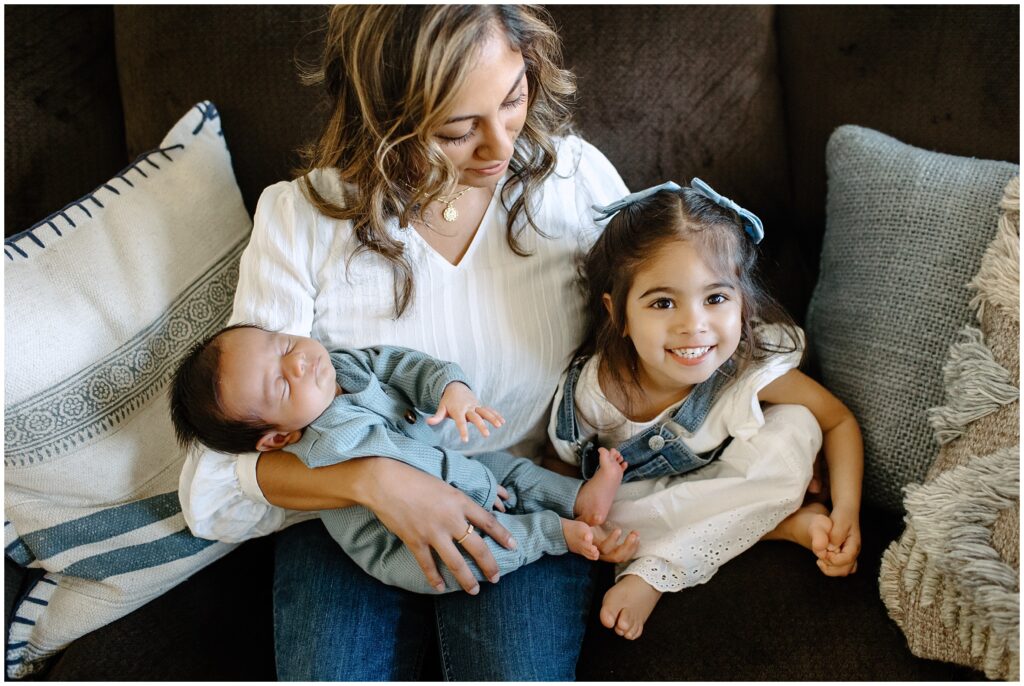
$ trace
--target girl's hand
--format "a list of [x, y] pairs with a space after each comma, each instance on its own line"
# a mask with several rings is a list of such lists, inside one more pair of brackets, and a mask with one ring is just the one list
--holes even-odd
[[825, 559], [818, 561], [818, 565], [822, 572], [830, 576], [845, 576], [855, 572], [857, 567], [857, 560], [861, 547], [861, 538], [858, 513], [836, 508], [829, 515], [833, 522], [832, 528], [829, 535], [829, 542]]
[[484, 437], [489, 437], [489, 431], [484, 421], [497, 428], [503, 425], [504, 419], [499, 413], [488, 407], [481, 406], [480, 402], [468, 386], [460, 382], [452, 382], [445, 388], [436, 413], [425, 421], [432, 427], [449, 417], [455, 422], [463, 443], [468, 441], [468, 431], [467, 422], [474, 424]]
[[[510, 533], [487, 511], [461, 492], [444, 482], [396, 460], [367, 458], [373, 461], [373, 467], [362, 472], [354, 490], [360, 494], [360, 502], [370, 509], [387, 528], [402, 540], [415, 557], [429, 583], [441, 592], [446, 587], [432, 555], [434, 550], [465, 591], [471, 594], [479, 593], [479, 584], [459, 550], [460, 545], [477, 564], [484, 576], [493, 582], [498, 581], [498, 565], [481, 536], [485, 533], [508, 549], [514, 549], [516, 544]], [[470, 525], [474, 526], [474, 531], [465, 537]]]
[[625, 562], [635, 557], [639, 543], [639, 533], [633, 530], [620, 544], [619, 539], [622, 533], [621, 528], [617, 528], [604, 538], [604, 531], [599, 527], [591, 527], [594, 534], [594, 545], [598, 548], [600, 555], [598, 559], [602, 561], [617, 563]]

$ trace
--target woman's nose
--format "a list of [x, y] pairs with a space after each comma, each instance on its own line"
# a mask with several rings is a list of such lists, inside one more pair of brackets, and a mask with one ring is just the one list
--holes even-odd
[[478, 147], [477, 155], [488, 162], [500, 163], [511, 157], [513, 151], [514, 139], [512, 132], [508, 131], [504, 122], [499, 120], [482, 123], [483, 131], [482, 144]]

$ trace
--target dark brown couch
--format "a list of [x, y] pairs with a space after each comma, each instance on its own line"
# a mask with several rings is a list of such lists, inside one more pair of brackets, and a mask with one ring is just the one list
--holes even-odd
[[[552, 6], [564, 42], [566, 61], [579, 77], [578, 123], [580, 132], [607, 154], [631, 188], [700, 175], [761, 215], [769, 232], [765, 245], [772, 289], [801, 321], [815, 282], [825, 219], [825, 141], [838, 124], [860, 124], [917, 146], [957, 155], [1019, 161], [1018, 7]], [[290, 174], [295, 146], [314, 133], [322, 116], [317, 93], [298, 84], [295, 59], [314, 60], [322, 34], [324, 7], [72, 7], [15, 6], [5, 10], [5, 235], [16, 233], [99, 185], [138, 154], [157, 145], [168, 128], [195, 102], [210, 98], [219, 108], [236, 175], [250, 213], [263, 187]], [[863, 515], [864, 546], [859, 573], [845, 579], [825, 579], [806, 552], [786, 543], [762, 543], [724, 567], [708, 584], [664, 598], [639, 642], [625, 642], [594, 623], [585, 641], [577, 676], [589, 680], [930, 680], [982, 678], [978, 672], [913, 657], [878, 597], [880, 554], [901, 530], [901, 514], [868, 506]], [[271, 597], [273, 539], [252, 541], [131, 615], [73, 643], [44, 677], [58, 680], [273, 680]], [[5, 559], [7, 615], [25, 573]], [[436, 664], [430, 664], [423, 678], [440, 678]]]

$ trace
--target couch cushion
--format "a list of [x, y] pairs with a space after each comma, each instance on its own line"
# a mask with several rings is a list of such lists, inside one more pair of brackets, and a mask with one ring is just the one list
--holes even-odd
[[265, 682], [276, 679], [273, 638], [272, 603], [273, 573], [273, 541], [269, 536], [245, 542], [230, 554], [199, 571], [183, 583], [129, 614], [77, 640], [52, 661], [44, 678], [55, 681], [148, 681], [202, 682], [219, 681]]
[[220, 327], [228, 316], [237, 279], [237, 264], [251, 225], [238, 192], [216, 107], [206, 101], [189, 110], [154, 149], [94, 191], [5, 242], [5, 547], [9, 559], [45, 571], [15, 610], [7, 645], [7, 676], [23, 676], [72, 640], [133, 610], [230, 550], [232, 546], [193, 538], [185, 525], [176, 491], [183, 457], [173, 439], [165, 391], [175, 364], [193, 343]]
[[1019, 177], [1011, 182], [1001, 205], [1004, 211], [997, 236], [987, 250], [979, 273], [970, 284], [976, 295], [971, 304], [979, 308], [978, 324], [966, 326], [950, 349], [944, 370], [946, 405], [929, 411], [929, 418], [943, 446], [924, 483], [906, 487], [907, 528], [903, 536], [886, 551], [879, 579], [882, 595], [891, 616], [901, 626], [915, 655], [945, 660], [982, 669], [990, 679], [1019, 680], [1020, 405], [1019, 400]]
[[[577, 679], [627, 682], [650, 681], [798, 681], [802, 682], [956, 680], [977, 679], [980, 675], [963, 667], [915, 658], [906, 648], [904, 639], [887, 615], [878, 594], [877, 576], [880, 553], [898, 532], [899, 519], [869, 507], [862, 512], [863, 545], [857, 573], [843, 578], [828, 578], [819, 571], [810, 552], [790, 542], [761, 542], [725, 565], [707, 584], [663, 595], [638, 640], [626, 641], [598, 623], [598, 603], [592, 613], [577, 671]], [[612, 582], [613, 570], [607, 569], [606, 585]]]
[[954, 333], [970, 319], [969, 295], [963, 285], [977, 272], [985, 247], [995, 233], [999, 199], [1008, 180], [1019, 172], [1015, 164], [956, 157], [917, 149], [876, 131], [844, 125], [830, 139], [826, 154], [829, 177], [828, 222], [821, 258], [820, 275], [808, 312], [808, 345], [819, 366], [823, 383], [848, 405], [860, 422], [865, 444], [864, 501], [897, 511], [902, 508], [902, 486], [923, 479], [938, 450], [924, 415], [927, 409], [942, 403], [942, 362]]

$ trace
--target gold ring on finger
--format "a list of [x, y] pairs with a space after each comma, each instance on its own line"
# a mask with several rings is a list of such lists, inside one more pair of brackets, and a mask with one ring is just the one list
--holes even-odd
[[470, 523], [464, 535], [460, 538], [455, 541], [456, 543], [461, 545], [467, 537], [468, 538], [474, 531], [474, 526]]

